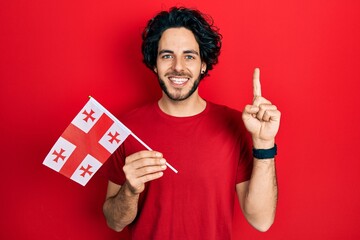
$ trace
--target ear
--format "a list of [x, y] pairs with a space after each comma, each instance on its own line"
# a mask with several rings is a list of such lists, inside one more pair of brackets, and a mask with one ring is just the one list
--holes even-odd
[[202, 62], [201, 67], [201, 74], [204, 74], [207, 68], [207, 66], [205, 62]]
[[156, 73], [158, 73], [157, 70], [156, 66], [155, 68], [154, 66], [153, 71]]

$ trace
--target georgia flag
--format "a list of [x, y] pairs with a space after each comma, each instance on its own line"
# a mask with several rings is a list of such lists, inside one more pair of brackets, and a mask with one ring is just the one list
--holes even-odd
[[43, 164], [84, 186], [91, 178], [95, 173], [109, 157], [125, 140], [132, 132], [118, 120], [107, 110], [93, 98], [90, 99], [66, 129], [49, 152], [44, 161]]

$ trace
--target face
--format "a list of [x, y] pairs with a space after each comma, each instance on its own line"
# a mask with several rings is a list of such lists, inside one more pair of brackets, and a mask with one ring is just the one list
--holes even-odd
[[154, 71], [157, 73], [160, 85], [163, 91], [169, 99], [176, 101], [181, 101], [189, 98], [196, 92], [200, 81], [201, 72], [206, 70], [206, 64], [201, 61], [200, 55], [199, 46], [192, 32], [185, 28], [170, 28], [163, 32], [158, 45], [158, 50], [157, 63]]

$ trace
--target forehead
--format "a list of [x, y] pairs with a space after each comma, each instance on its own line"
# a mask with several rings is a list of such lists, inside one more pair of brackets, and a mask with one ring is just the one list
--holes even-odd
[[181, 51], [192, 50], [199, 51], [199, 46], [192, 31], [189, 30], [183, 27], [179, 27], [181, 28], [170, 28], [164, 31], [159, 41], [158, 47], [158, 51], [164, 50]]

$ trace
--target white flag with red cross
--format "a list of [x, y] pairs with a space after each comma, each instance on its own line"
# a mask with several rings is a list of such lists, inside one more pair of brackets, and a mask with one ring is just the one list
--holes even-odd
[[89, 100], [79, 113], [65, 130], [50, 151], [44, 160], [43, 164], [84, 186], [93, 177], [95, 173], [110, 156], [125, 140], [132, 132], [118, 120], [98, 102], [94, 98], [90, 98]]

